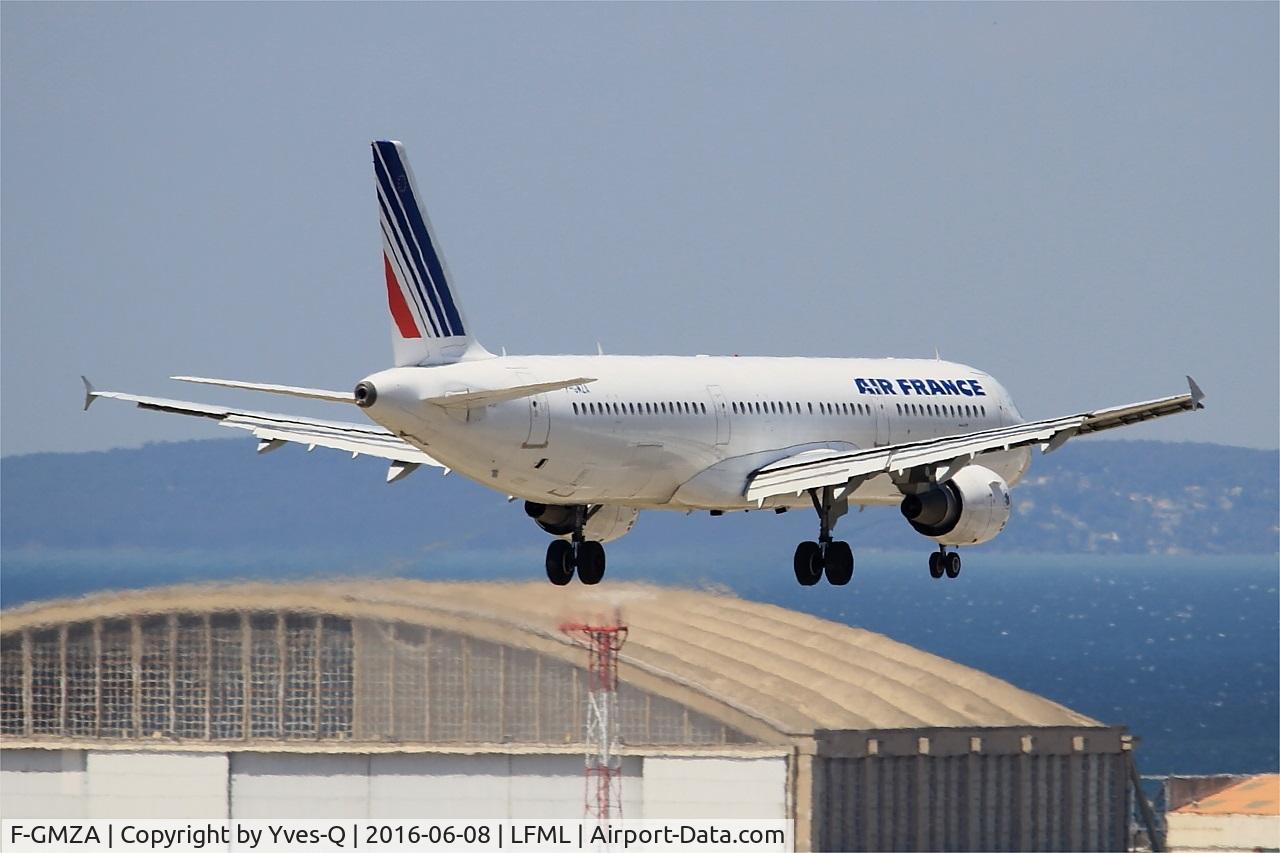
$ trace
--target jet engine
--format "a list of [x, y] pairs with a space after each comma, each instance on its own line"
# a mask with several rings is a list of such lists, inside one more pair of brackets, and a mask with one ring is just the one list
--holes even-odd
[[1011, 500], [1007, 483], [1000, 475], [982, 466], [970, 465], [961, 469], [948, 481], [923, 493], [906, 495], [901, 504], [901, 512], [917, 532], [942, 544], [952, 546], [981, 544], [992, 539], [1003, 530], [1011, 515]]
[[[639, 511], [633, 508], [614, 505], [593, 505], [587, 507], [587, 519], [583, 529], [585, 539], [589, 541], [608, 542], [622, 537], [633, 527]], [[525, 501], [525, 512], [546, 532], [565, 539], [572, 535], [575, 515], [579, 507], [570, 505], [549, 505]]]

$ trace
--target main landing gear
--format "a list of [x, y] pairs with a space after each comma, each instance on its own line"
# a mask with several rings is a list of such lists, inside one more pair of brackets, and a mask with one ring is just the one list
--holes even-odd
[[948, 579], [955, 579], [961, 572], [961, 558], [957, 552], [947, 552], [946, 546], [940, 545], [938, 552], [930, 554], [928, 563], [930, 576], [935, 579], [939, 579], [945, 574]]
[[579, 579], [585, 586], [599, 584], [605, 574], [606, 564], [605, 550], [601, 542], [584, 540], [583, 529], [586, 519], [586, 507], [577, 507], [571, 540], [555, 539], [548, 546], [546, 557], [546, 572], [551, 583], [561, 586], [568, 584], [576, 572]]
[[809, 493], [820, 520], [820, 530], [818, 541], [807, 541], [799, 544], [794, 555], [794, 570], [797, 581], [804, 586], [813, 586], [825, 575], [830, 585], [843, 586], [851, 580], [854, 568], [854, 556], [848, 542], [832, 540], [831, 533], [837, 520], [848, 511], [847, 495], [836, 500], [834, 487], [827, 486], [820, 490], [810, 489]]

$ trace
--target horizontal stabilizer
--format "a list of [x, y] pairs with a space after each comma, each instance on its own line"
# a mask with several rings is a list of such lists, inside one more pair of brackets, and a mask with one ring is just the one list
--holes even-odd
[[477, 408], [493, 404], [537, 395], [542, 393], [595, 382], [595, 378], [578, 377], [572, 379], [507, 387], [499, 389], [460, 392], [434, 397], [427, 398], [423, 401], [447, 408]]
[[290, 442], [306, 446], [308, 450], [318, 446], [385, 459], [392, 463], [392, 470], [402, 470], [400, 476], [387, 478], [389, 482], [404, 476], [421, 465], [444, 468], [443, 464], [383, 428], [366, 424], [303, 418], [278, 413], [262, 412], [109, 391], [98, 391], [85, 379], [87, 403], [99, 397], [133, 403], [143, 409], [211, 419], [223, 426], [247, 431], [259, 440], [258, 453], [268, 453]]
[[354, 393], [274, 384], [248, 382], [210, 378], [186, 376], [172, 376], [171, 379], [185, 382], [269, 393], [297, 397], [355, 404]]

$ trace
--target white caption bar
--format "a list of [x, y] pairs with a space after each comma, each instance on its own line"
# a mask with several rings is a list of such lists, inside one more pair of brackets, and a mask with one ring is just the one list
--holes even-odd
[[600, 822], [593, 820], [411, 820], [151, 820], [112, 819], [60, 820], [36, 818], [0, 820], [0, 847], [11, 853], [33, 853], [119, 851], [130, 853], [187, 853], [215, 851], [254, 851], [258, 853], [332, 853], [362, 850], [374, 852], [443, 850], [458, 851], [597, 851], [789, 851], [795, 849], [792, 820], [663, 820], [625, 819]]

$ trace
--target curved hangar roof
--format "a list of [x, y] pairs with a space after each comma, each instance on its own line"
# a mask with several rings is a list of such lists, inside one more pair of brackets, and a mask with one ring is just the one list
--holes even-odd
[[439, 628], [510, 647], [526, 649], [581, 667], [586, 656], [558, 628], [564, 622], [608, 622], [616, 611], [631, 630], [619, 657], [621, 681], [686, 705], [769, 742], [818, 731], [923, 728], [1101, 726], [1096, 721], [981, 672], [872, 633], [779, 607], [708, 592], [632, 584], [559, 588], [542, 583], [463, 583], [398, 580], [362, 580], [221, 586], [179, 586], [91, 596], [25, 606], [4, 613], [4, 634], [92, 620], [181, 613], [309, 613]]

